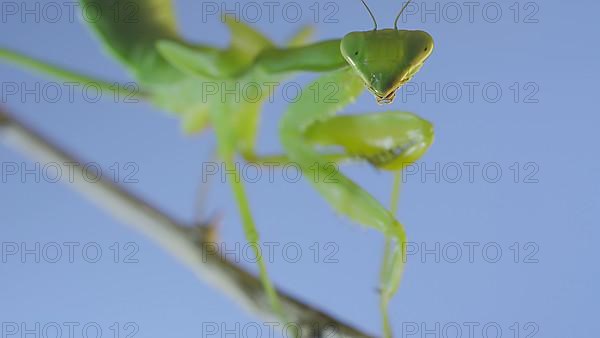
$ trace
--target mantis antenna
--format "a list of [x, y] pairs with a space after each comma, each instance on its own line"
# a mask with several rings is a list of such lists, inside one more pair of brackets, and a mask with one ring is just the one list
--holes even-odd
[[361, 1], [369, 13], [374, 23], [374, 30], [377, 30], [377, 23], [375, 18], [373, 14], [368, 6], [364, 0], [361, 0]]
[[397, 31], [398, 30], [398, 26], [397, 25], [400, 18], [402, 14], [407, 7], [411, 2], [413, 0], [408, 0], [402, 8], [400, 12], [396, 18], [394, 23], [394, 27]]

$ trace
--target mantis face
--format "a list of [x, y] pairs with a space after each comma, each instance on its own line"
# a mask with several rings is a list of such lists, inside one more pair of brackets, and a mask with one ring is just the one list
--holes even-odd
[[375, 96], [378, 104], [388, 104], [394, 101], [396, 90], [410, 80], [414, 74], [418, 71], [433, 51], [433, 39], [427, 32], [416, 30], [385, 29], [362, 32], [353, 32], [346, 35], [342, 40], [340, 48], [344, 58], [363, 80], [366, 86]]

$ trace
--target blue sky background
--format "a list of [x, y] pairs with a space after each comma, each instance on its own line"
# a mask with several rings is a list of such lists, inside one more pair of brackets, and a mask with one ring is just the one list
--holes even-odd
[[[494, 337], [494, 327], [501, 327], [503, 337], [514, 337], [517, 326], [522, 338], [538, 329], [532, 337], [593, 337], [599, 302], [597, 253], [600, 161], [597, 156], [597, 81], [600, 50], [597, 45], [599, 4], [593, 1], [518, 1], [519, 15], [516, 19], [514, 2], [481, 2], [470, 20], [464, 2], [458, 2], [464, 12], [457, 22], [448, 1], [439, 2], [439, 22], [432, 16], [409, 15], [402, 27], [427, 30], [436, 40], [435, 52], [413, 82], [431, 89], [439, 82], [441, 98], [417, 94], [399, 98], [391, 107], [379, 107], [367, 93], [346, 112], [362, 112], [395, 109], [414, 112], [435, 123], [436, 142], [421, 162], [430, 169], [439, 163], [440, 182], [432, 176], [409, 175], [403, 188], [399, 216], [407, 228], [411, 242], [432, 249], [439, 242], [440, 262], [432, 255], [411, 255], [402, 286], [391, 307], [394, 327], [398, 336], [419, 337], [438, 323], [453, 338], [456, 324], [468, 338], [468, 323], [476, 322], [475, 337]], [[53, 242], [96, 243], [104, 252], [98, 264], [87, 263], [76, 249], [74, 264], [63, 258], [56, 264], [11, 256], [0, 263], [0, 318], [5, 323], [100, 323], [105, 337], [112, 337], [111, 324], [133, 322], [140, 328], [137, 337], [198, 337], [204, 323], [214, 322], [229, 328], [255, 321], [235, 304], [204, 284], [160, 248], [83, 199], [64, 185], [10, 176], [0, 184], [0, 242], [48, 245]], [[202, 162], [208, 161], [215, 144], [212, 133], [192, 137], [184, 136], [176, 119], [143, 103], [87, 102], [77, 93], [72, 101], [65, 95], [55, 103], [10, 95], [2, 104], [85, 161], [102, 164], [106, 176], [112, 164], [136, 163], [138, 183], [124, 184], [128, 187], [179, 220], [192, 221], [194, 196], [201, 179]], [[376, 285], [383, 240], [376, 231], [365, 230], [336, 215], [305, 181], [292, 184], [276, 174], [274, 183], [264, 179], [247, 187], [263, 240], [302, 248], [302, 258], [295, 264], [277, 248], [268, 269], [278, 286], [371, 333], [380, 332]], [[65, 14], [57, 23], [4, 15], [0, 25], [0, 45], [96, 76], [122, 82], [130, 80], [118, 63], [105, 55], [86, 27]], [[359, 2], [319, 2], [318, 39], [340, 37], [351, 31], [371, 29], [371, 21]], [[215, 15], [202, 20], [202, 2], [176, 0], [182, 33], [190, 40], [224, 45], [229, 35]], [[222, 238], [232, 246], [243, 241], [241, 226], [228, 186], [216, 181], [205, 212], [223, 212]], [[259, 145], [266, 153], [280, 150], [276, 127], [287, 102], [278, 94], [274, 103], [265, 106]], [[289, 22], [276, 10], [273, 24], [265, 16], [254, 25], [280, 43], [302, 23], [314, 22], [312, 3], [298, 3], [304, 12], [298, 24]], [[391, 177], [364, 164], [348, 168], [348, 173], [384, 202], [388, 199]], [[31, 86], [48, 80], [1, 63], [0, 82]], [[389, 1], [369, 1], [381, 27], [390, 26], [401, 4]], [[5, 146], [0, 146], [1, 163], [34, 163]], [[122, 263], [129, 241], [137, 248], [137, 263]], [[487, 182], [495, 177], [493, 167], [485, 176], [481, 170], [486, 164], [503, 169], [496, 183]], [[121, 248], [120, 263], [114, 263], [111, 245], [117, 242]], [[462, 177], [452, 184], [454, 163], [462, 167]], [[465, 161], [478, 163], [471, 183]], [[479, 83], [470, 101], [465, 83]], [[503, 251], [497, 263], [490, 263], [496, 246]], [[462, 256], [453, 264], [455, 243], [462, 248]], [[462, 96], [453, 103], [455, 83], [463, 89]], [[477, 243], [470, 263], [466, 243]], [[489, 102], [498, 86], [503, 92], [496, 103]], [[338, 8], [334, 22], [325, 22], [325, 15]], [[334, 249], [336, 262], [326, 264], [326, 255]], [[490, 23], [498, 6], [503, 13], [496, 23]], [[321, 249], [316, 264], [313, 258], [315, 241]], [[405, 331], [416, 324], [421, 328], [413, 335]], [[294, 80], [303, 84], [312, 77], [304, 75]], [[514, 162], [520, 169], [516, 183]], [[480, 89], [491, 86], [486, 97]]]

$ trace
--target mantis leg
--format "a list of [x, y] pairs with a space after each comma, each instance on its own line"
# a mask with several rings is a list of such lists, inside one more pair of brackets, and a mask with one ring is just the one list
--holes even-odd
[[[308, 171], [312, 165], [317, 164], [322, 173], [334, 178], [337, 183], [329, 183], [318, 180], [310, 181], [334, 209], [358, 223], [381, 231], [386, 237], [395, 239], [398, 243], [405, 243], [405, 237], [402, 225], [394, 218], [392, 214], [371, 195], [328, 163], [306, 138], [306, 133], [312, 124], [332, 117], [337, 111], [354, 100], [364, 89], [364, 83], [347, 68], [324, 75], [312, 84], [318, 86], [327, 83], [338, 83], [338, 94], [333, 103], [315, 102], [312, 98], [302, 97], [297, 103], [291, 104], [280, 125], [280, 133], [283, 144], [291, 160], [299, 164], [302, 169]], [[386, 279], [383, 292], [393, 293], [401, 273], [398, 269], [393, 269], [392, 273]], [[392, 257], [401, 255], [402, 250], [392, 250]]]
[[130, 93], [134, 97], [138, 98], [147, 96], [147, 93], [141, 92], [130, 86], [104, 81], [59, 67], [43, 61], [35, 59], [20, 53], [6, 49], [0, 49], [0, 58], [23, 67], [29, 70], [33, 70], [62, 80], [80, 83], [92, 83], [100, 88], [104, 91], [111, 92], [122, 95], [125, 93]]
[[241, 175], [236, 169], [235, 162], [236, 144], [234, 128], [232, 128], [231, 123], [230, 104], [225, 103], [215, 104], [210, 111], [211, 120], [213, 121], [218, 141], [218, 152], [221, 159], [229, 170], [234, 170], [234, 179], [230, 180], [230, 184], [239, 209], [247, 242], [251, 245], [257, 258], [257, 263], [259, 267], [259, 276], [268, 297], [271, 306], [274, 312], [284, 321], [286, 317], [275, 289], [268, 275], [265, 263], [260, 252], [259, 244], [260, 240], [258, 232], [251, 213], [249, 202], [246, 195], [244, 186], [240, 179]]
[[387, 313], [387, 305], [397, 290], [402, 276], [406, 250], [406, 236], [403, 226], [395, 218], [394, 213], [384, 207], [370, 194], [332, 166], [316, 147], [320, 145], [331, 146], [341, 146], [350, 155], [361, 157], [381, 169], [400, 170], [420, 157], [430, 145], [433, 137], [433, 129], [429, 123], [412, 114], [401, 112], [376, 113], [365, 115], [347, 115], [335, 116], [335, 113], [354, 100], [365, 89], [362, 80], [348, 69], [343, 69], [326, 74], [314, 82], [311, 86], [322, 86], [329, 83], [337, 84], [337, 94], [334, 100], [327, 102], [317, 102], [311, 97], [301, 97], [299, 101], [290, 105], [280, 125], [280, 135], [284, 146], [291, 160], [299, 164], [304, 171], [314, 170], [316, 164], [325, 177], [334, 178], [330, 181], [310, 180], [313, 185], [335, 210], [354, 221], [382, 232], [389, 243], [386, 251], [381, 277], [382, 310], [386, 310], [384, 318], [386, 336], [391, 334]]
[[[389, 276], [392, 271], [394, 264], [392, 254], [392, 244], [390, 238], [385, 239], [384, 257], [381, 270], [380, 282], [383, 286], [390, 277]], [[384, 337], [392, 337], [392, 329], [389, 320], [389, 303], [393, 295], [381, 292], [380, 306], [382, 317], [382, 324], [384, 333]], [[401, 171], [396, 171], [394, 174], [394, 179], [390, 205], [390, 211], [392, 215], [396, 215], [398, 207], [401, 182]], [[405, 263], [403, 260], [401, 264]]]

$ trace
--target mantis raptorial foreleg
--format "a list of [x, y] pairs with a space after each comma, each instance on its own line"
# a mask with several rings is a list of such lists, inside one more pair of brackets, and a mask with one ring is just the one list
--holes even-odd
[[[386, 237], [394, 240], [402, 248], [392, 250], [391, 259], [395, 263], [386, 276], [381, 291], [386, 294], [393, 294], [396, 290], [401, 275], [402, 249], [405, 238], [403, 227], [388, 210], [366, 191], [338, 171], [316, 149], [316, 145], [337, 145], [343, 147], [348, 153], [368, 160], [378, 167], [402, 166], [411, 162], [416, 154], [421, 154], [429, 145], [433, 128], [428, 122], [408, 113], [396, 112], [350, 116], [334, 116], [341, 108], [350, 103], [365, 89], [360, 78], [348, 68], [326, 74], [312, 84], [337, 83], [339, 87], [335, 103], [317, 102], [308, 97], [301, 97], [297, 103], [291, 104], [281, 122], [280, 135], [284, 146], [291, 160], [295, 161], [304, 169], [317, 164], [327, 173], [335, 176], [336, 184], [319, 181], [310, 181], [335, 210], [360, 224], [374, 228], [382, 232]], [[387, 153], [395, 155], [390, 159], [386, 158]]]
[[[325, 83], [338, 83], [338, 93], [333, 103], [317, 102], [307, 97], [300, 98], [298, 102], [290, 105], [281, 123], [280, 134], [283, 144], [290, 159], [298, 163], [303, 170], [308, 170], [316, 164], [329, 177], [333, 177], [334, 183], [316, 180], [310, 182], [336, 211], [361, 224], [378, 230], [383, 233], [389, 243], [386, 250], [381, 276], [382, 311], [384, 309], [384, 325], [387, 337], [391, 335], [386, 311], [388, 302], [397, 290], [402, 275], [406, 249], [406, 237], [403, 227], [395, 218], [395, 209], [389, 211], [366, 191], [341, 173], [316, 149], [318, 145], [332, 145], [341, 146], [350, 154], [361, 157], [378, 167], [399, 170], [421, 156], [430, 144], [433, 132], [430, 124], [414, 115], [401, 112], [390, 112], [366, 115], [334, 116], [341, 108], [350, 103], [364, 90], [363, 81], [349, 68], [329, 73], [316, 80], [312, 85], [319, 85]], [[397, 190], [393, 199], [397, 200]]]

